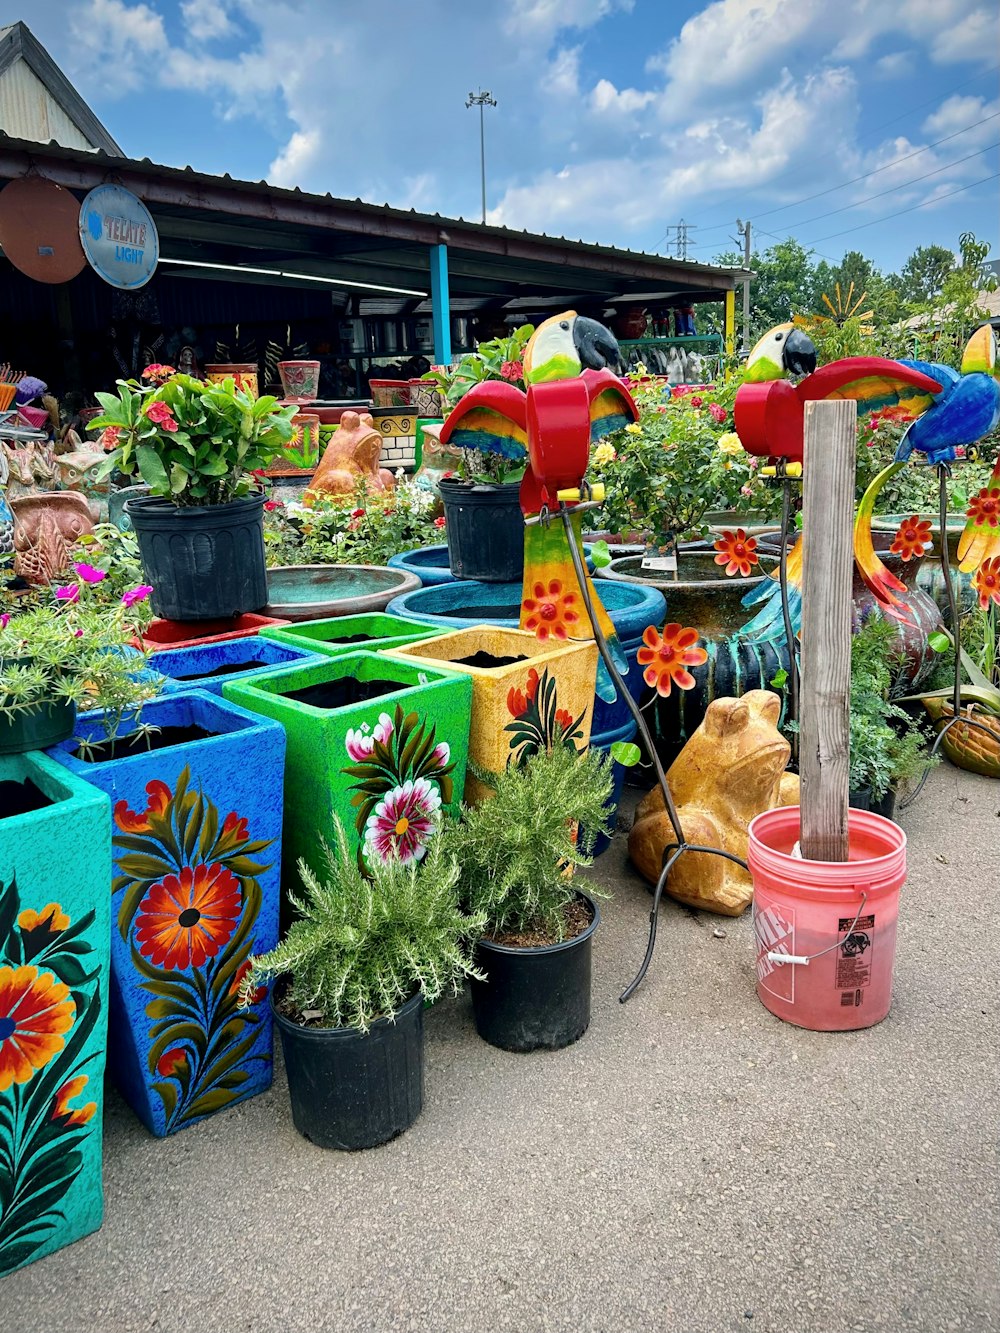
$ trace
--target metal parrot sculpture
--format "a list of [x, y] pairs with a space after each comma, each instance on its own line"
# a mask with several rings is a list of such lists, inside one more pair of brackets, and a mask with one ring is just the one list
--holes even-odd
[[[526, 346], [522, 364], [527, 391], [497, 380], [476, 384], [452, 410], [439, 434], [444, 445], [503, 455], [513, 463], [527, 459], [520, 489], [520, 506], [526, 519], [554, 510], [560, 502], [579, 503], [593, 441], [637, 419], [639, 413], [624, 383], [608, 368], [620, 366], [619, 346], [611, 333], [596, 321], [567, 311], [540, 324]], [[519, 625], [543, 641], [593, 638], [593, 630], [562, 523], [541, 523], [526, 526], [524, 579]], [[628, 667], [614, 628], [588, 577], [588, 594], [615, 662], [623, 672]], [[617, 694], [602, 660], [598, 665], [597, 693], [608, 702]], [[573, 538], [582, 554], [580, 516], [573, 519]]]

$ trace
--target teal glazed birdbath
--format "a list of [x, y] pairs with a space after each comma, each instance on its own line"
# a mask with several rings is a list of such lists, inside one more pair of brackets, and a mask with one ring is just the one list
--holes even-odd
[[278, 567], [268, 570], [269, 602], [264, 614], [290, 621], [302, 621], [384, 610], [392, 599], [421, 587], [419, 578], [406, 571], [371, 565], [303, 565]]

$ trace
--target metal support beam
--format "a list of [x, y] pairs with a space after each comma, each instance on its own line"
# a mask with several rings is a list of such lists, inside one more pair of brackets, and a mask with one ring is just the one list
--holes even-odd
[[448, 248], [444, 243], [429, 247], [431, 281], [432, 317], [435, 365], [449, 365], [452, 359], [450, 320], [450, 308], [448, 274]]

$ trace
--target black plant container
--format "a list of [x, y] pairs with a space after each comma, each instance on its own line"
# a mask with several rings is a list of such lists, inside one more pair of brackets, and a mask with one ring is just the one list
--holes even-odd
[[153, 589], [152, 606], [158, 616], [182, 622], [226, 618], [261, 609], [268, 601], [263, 534], [263, 494], [254, 494], [222, 505], [180, 507], [161, 497], [142, 497], [129, 500], [125, 508], [137, 536], [143, 568]]
[[523, 577], [525, 529], [519, 499], [520, 483], [482, 484], [446, 479], [438, 483], [444, 506], [450, 571], [456, 578], [492, 582], [517, 582]]
[[579, 893], [592, 913], [591, 924], [577, 937], [550, 946], [518, 947], [500, 945], [484, 939], [477, 944], [476, 966], [488, 976], [486, 982], [470, 978], [475, 1026], [479, 1035], [491, 1045], [514, 1052], [564, 1048], [581, 1038], [590, 1024], [592, 938], [601, 918], [596, 903]]
[[849, 794], [849, 805], [853, 808], [874, 812], [890, 820], [895, 820], [896, 794], [894, 789], [890, 787], [879, 801], [873, 800], [871, 788], [865, 788], [858, 790], [852, 790]]
[[30, 711], [19, 711], [12, 716], [0, 716], [0, 754], [12, 754], [45, 749], [70, 737], [73, 731], [76, 717], [75, 705], [69, 701], [60, 701], [45, 705], [39, 709]]
[[318, 1147], [351, 1151], [375, 1147], [396, 1137], [412, 1125], [421, 1112], [423, 1099], [423, 995], [419, 991], [396, 1013], [395, 1020], [379, 1019], [364, 1033], [352, 1028], [308, 1028], [290, 1021], [272, 1004], [275, 1022], [280, 1033], [295, 1129]]

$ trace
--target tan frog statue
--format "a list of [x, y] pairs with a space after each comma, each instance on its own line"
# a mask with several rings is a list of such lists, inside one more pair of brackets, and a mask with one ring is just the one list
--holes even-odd
[[395, 486], [395, 477], [391, 471], [379, 466], [382, 438], [375, 426], [370, 413], [345, 410], [338, 427], [331, 437], [309, 486], [302, 497], [308, 506], [321, 496], [350, 496], [363, 480], [371, 494], [378, 496], [392, 492]]
[[[790, 745], [776, 728], [781, 706], [777, 695], [767, 690], [753, 690], [738, 698], [720, 698], [709, 704], [705, 717], [667, 773], [668, 782], [687, 842], [719, 848], [746, 859], [749, 823], [757, 814], [775, 807], [798, 804], [798, 777], [784, 772], [790, 757]], [[741, 914], [753, 898], [750, 874], [724, 857], [685, 852], [671, 871], [665, 891], [688, 906], [732, 916]], [[646, 880], [655, 885], [662, 868], [665, 849], [676, 844], [661, 792], [656, 787], [639, 804], [628, 844], [630, 858]]]

